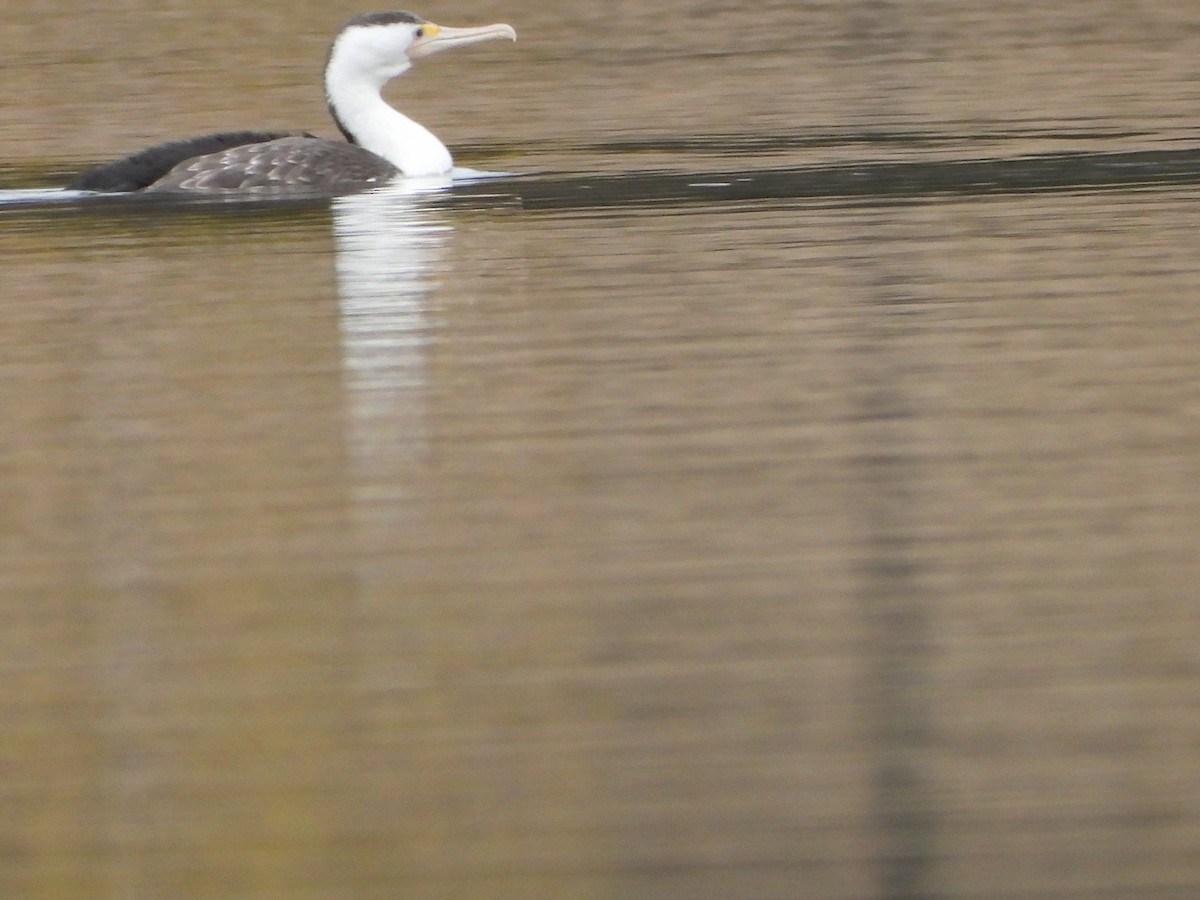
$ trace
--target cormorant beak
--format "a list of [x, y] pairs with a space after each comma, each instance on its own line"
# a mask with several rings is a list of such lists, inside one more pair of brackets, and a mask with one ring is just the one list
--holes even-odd
[[500, 38], [516, 40], [515, 30], [507, 24], [495, 24], [476, 27], [458, 28], [439, 26], [432, 23], [425, 23], [420, 28], [420, 34], [408, 48], [407, 53], [410, 59], [417, 60], [447, 49]]

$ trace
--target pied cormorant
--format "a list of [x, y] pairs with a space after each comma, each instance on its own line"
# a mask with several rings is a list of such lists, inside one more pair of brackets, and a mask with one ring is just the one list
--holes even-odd
[[415, 61], [446, 49], [499, 38], [516, 39], [515, 31], [506, 23], [459, 29], [439, 26], [407, 11], [364, 14], [349, 21], [337, 34], [330, 49], [324, 77], [328, 107], [346, 142], [327, 140], [307, 134], [244, 131], [219, 133], [162, 144], [83, 173], [70, 187], [77, 190], [115, 192], [129, 191], [275, 194], [286, 193], [337, 194], [378, 186], [399, 175], [415, 177], [448, 174], [453, 164], [449, 151], [432, 132], [387, 104], [379, 94], [385, 83], [407, 71]]

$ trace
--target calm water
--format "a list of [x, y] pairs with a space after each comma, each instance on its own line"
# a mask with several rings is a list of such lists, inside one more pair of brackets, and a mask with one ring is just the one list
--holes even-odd
[[[0, 218], [0, 895], [55, 898], [824, 898], [1194, 898], [1200, 890], [1200, 257], [1200, 8], [1191, 0], [1153, 3], [612, 3], [577, 9], [473, 1], [419, 10], [450, 25], [508, 20], [522, 38], [429, 61], [388, 91], [390, 98], [441, 134], [463, 165], [516, 174], [426, 194], [401, 191], [292, 205], [35, 202], [5, 193]], [[120, 2], [84, 9], [65, 1], [1, 13], [0, 188], [47, 188], [83, 166], [165, 138], [231, 127], [294, 127], [329, 132], [317, 77], [330, 33], [361, 5]]]

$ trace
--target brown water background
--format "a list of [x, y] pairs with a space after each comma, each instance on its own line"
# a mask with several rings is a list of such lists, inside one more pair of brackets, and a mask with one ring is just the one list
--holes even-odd
[[[918, 898], [1196, 898], [1200, 878], [1200, 176], [1160, 174], [1200, 142], [1200, 5], [1189, 2], [828, 2], [556, 4], [472, 1], [418, 9], [445, 25], [509, 21], [521, 39], [432, 59], [388, 89], [388, 98], [442, 135], [461, 164], [524, 175], [446, 196], [353, 199], [278, 208], [107, 204], [0, 204], [0, 896], [18, 898]], [[171, 137], [237, 127], [305, 128], [331, 135], [318, 75], [332, 31], [363, 7], [348, 2], [11, 2], [0, 14], [0, 187], [61, 185], [78, 168]]]

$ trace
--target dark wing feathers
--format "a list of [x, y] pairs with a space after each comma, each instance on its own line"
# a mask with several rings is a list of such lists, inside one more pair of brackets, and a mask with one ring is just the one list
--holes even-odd
[[127, 192], [140, 190], [155, 182], [184, 160], [248, 144], [258, 144], [289, 136], [287, 132], [267, 132], [237, 131], [211, 134], [157, 145], [119, 160], [96, 167], [82, 174], [70, 185], [70, 189], [103, 192]]
[[329, 194], [360, 190], [373, 184], [381, 184], [398, 174], [399, 170], [382, 158], [356, 145], [304, 136], [289, 136], [263, 142], [245, 144], [184, 160], [147, 188], [150, 192], [179, 191], [214, 193], [229, 192], [251, 192], [261, 194], [299, 193]]

